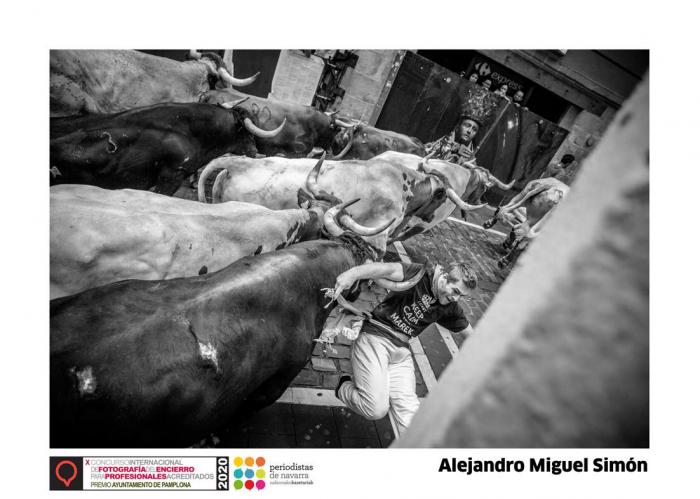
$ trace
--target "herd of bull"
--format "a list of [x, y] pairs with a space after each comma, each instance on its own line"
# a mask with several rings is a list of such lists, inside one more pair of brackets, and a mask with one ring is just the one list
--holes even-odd
[[[50, 130], [51, 232], [50, 380], [51, 440], [52, 447], [183, 447], [275, 401], [304, 366], [330, 312], [321, 289], [333, 287], [338, 274], [364, 261], [382, 259], [388, 244], [425, 231], [446, 219], [457, 208], [467, 211], [483, 206], [479, 198], [492, 186], [511, 189], [483, 168], [424, 158], [425, 148], [417, 139], [342, 120], [309, 107], [247, 95], [231, 87], [251, 84], [254, 78], [235, 79], [232, 66], [216, 54], [190, 51], [188, 60], [180, 62], [135, 51], [51, 51], [51, 126]], [[546, 180], [527, 187], [496, 215], [517, 228], [505, 244], [521, 249], [567, 190]], [[401, 283], [386, 283], [387, 288], [401, 288]]]

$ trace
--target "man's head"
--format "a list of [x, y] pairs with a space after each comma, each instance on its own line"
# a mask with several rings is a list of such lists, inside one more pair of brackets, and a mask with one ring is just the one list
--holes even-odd
[[522, 90], [517, 90], [513, 96], [513, 100], [514, 102], [519, 103], [523, 101], [524, 95], [524, 94]]
[[477, 83], [478, 79], [478, 74], [476, 73], [472, 73], [469, 77], [469, 81], [474, 82], [472, 83]]
[[505, 84], [504, 84], [499, 87], [499, 88], [495, 93], [504, 97], [506, 96], [508, 90], [508, 86]]
[[492, 84], [492, 80], [487, 78], [481, 83], [482, 87], [488, 90], [489, 90]]
[[468, 145], [475, 137], [480, 127], [479, 123], [473, 119], [465, 116], [462, 116], [455, 129], [455, 140], [464, 145]]
[[440, 304], [445, 305], [451, 302], [455, 302], [461, 297], [470, 296], [476, 288], [477, 284], [477, 275], [468, 265], [462, 262], [452, 262], [446, 267], [436, 266], [434, 281], [434, 290]]

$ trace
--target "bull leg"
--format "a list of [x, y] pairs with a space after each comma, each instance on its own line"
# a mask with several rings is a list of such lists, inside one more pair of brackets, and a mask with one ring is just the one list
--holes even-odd
[[524, 238], [517, 241], [514, 246], [507, 255], [498, 260], [497, 264], [500, 269], [505, 268], [514, 263], [527, 246], [527, 239]]
[[214, 432], [221, 445], [226, 446], [229, 442], [229, 431], [235, 432], [245, 424], [254, 414], [275, 402], [284, 392], [305, 364], [303, 363], [292, 368], [280, 371], [269, 378], [256, 388], [254, 392], [242, 402], [238, 410], [233, 419], [225, 422], [224, 425]]
[[496, 216], [496, 214], [494, 214], [494, 217], [489, 220], [486, 220], [486, 221], [482, 223], [482, 226], [487, 229], [491, 228], [492, 227], [496, 224], [498, 220]]
[[506, 251], [508, 251], [512, 248], [516, 238], [515, 230], [511, 229], [510, 233], [501, 245], [502, 249]]
[[254, 392], [246, 398], [245, 402], [241, 405], [240, 414], [242, 418], [246, 418], [254, 413], [275, 402], [281, 396], [304, 366], [306, 363], [302, 363], [297, 366], [280, 371], [269, 378], [256, 388]]

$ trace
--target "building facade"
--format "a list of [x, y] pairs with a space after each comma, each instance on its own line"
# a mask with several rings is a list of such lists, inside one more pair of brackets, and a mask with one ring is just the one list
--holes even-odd
[[[521, 90], [523, 98], [522, 104], [534, 113], [566, 130], [568, 134], [552, 159], [556, 161], [566, 154], [574, 154], [579, 165], [594, 147], [624, 101], [629, 96], [648, 70], [649, 54], [648, 50], [426, 50], [409, 51], [399, 50], [357, 50], [351, 52], [357, 56], [353, 66], [347, 66], [336, 86], [340, 89], [330, 106], [344, 115], [375, 125], [382, 122], [382, 116], [393, 112], [399, 114], [408, 102], [418, 100], [425, 91], [411, 88], [412, 83], [420, 79], [422, 70], [428, 71], [436, 64], [441, 67], [443, 80], [448, 84], [459, 78], [467, 79], [475, 73], [479, 84], [490, 84], [490, 90], [496, 90], [506, 84], [509, 99]], [[271, 96], [312, 106], [319, 82], [328, 71], [329, 60], [336, 51], [282, 50], [272, 84]], [[434, 133], [442, 133], [453, 114], [449, 108], [454, 103], [446, 99], [442, 102], [431, 101], [424, 111], [428, 120], [445, 118], [445, 124], [437, 127]], [[419, 136], [423, 141], [436, 138]]]

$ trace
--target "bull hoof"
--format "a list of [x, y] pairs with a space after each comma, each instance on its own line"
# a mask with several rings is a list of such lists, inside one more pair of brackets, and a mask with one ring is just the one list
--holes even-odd
[[497, 265], [499, 269], [503, 269], [507, 267], [510, 263], [505, 257], [498, 260]]

